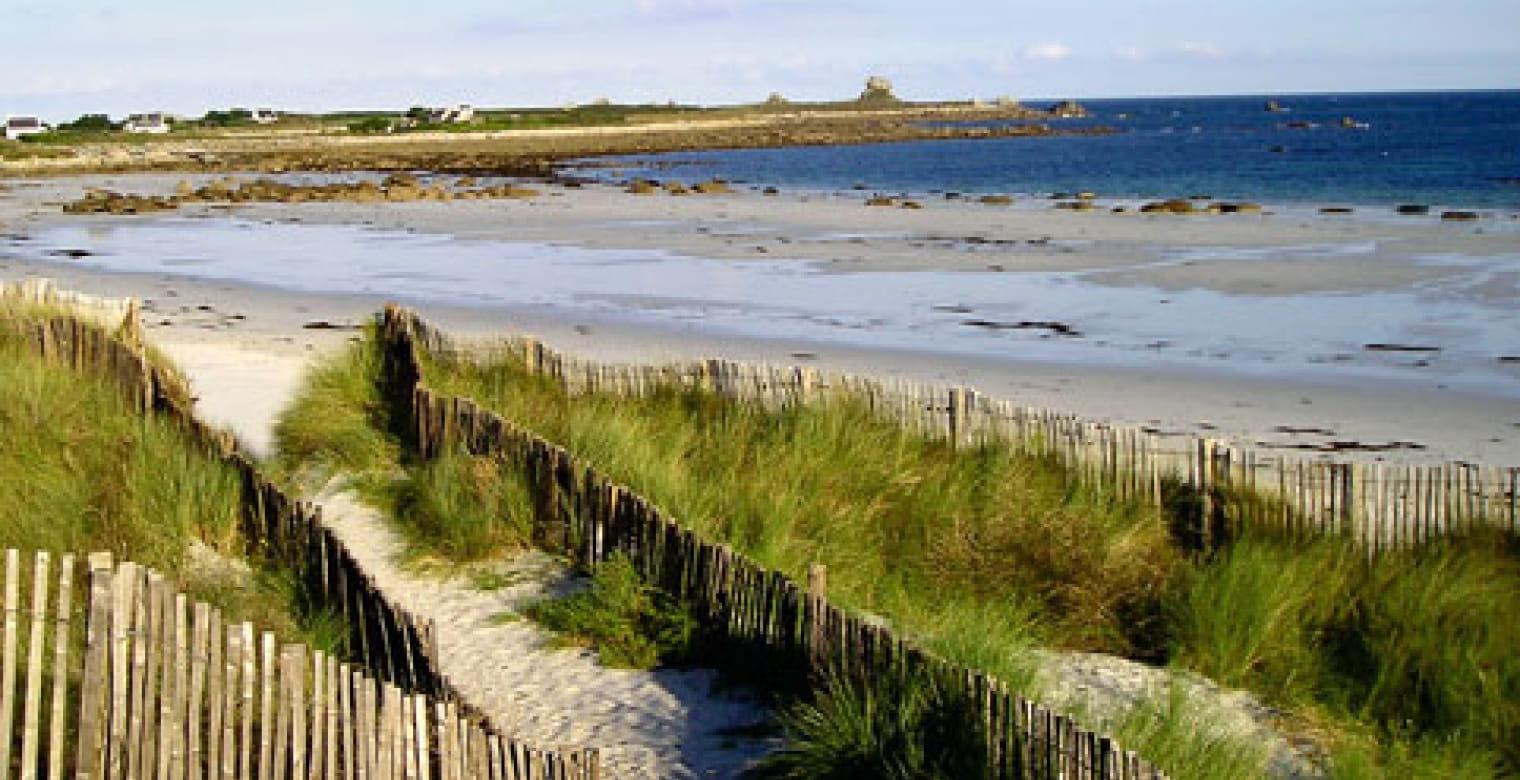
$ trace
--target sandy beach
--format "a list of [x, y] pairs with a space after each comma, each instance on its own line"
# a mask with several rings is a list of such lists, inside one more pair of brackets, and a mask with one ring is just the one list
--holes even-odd
[[[1357, 456], [1400, 462], [1468, 461], [1493, 465], [1520, 463], [1520, 363], [1520, 326], [1503, 304], [1520, 294], [1520, 224], [1509, 214], [1493, 214], [1474, 224], [1448, 224], [1434, 218], [1322, 217], [1300, 207], [1262, 215], [1177, 216], [1062, 212], [1031, 198], [1006, 207], [924, 199], [922, 209], [866, 207], [858, 194], [793, 193], [684, 197], [630, 195], [611, 186], [538, 186], [544, 195], [532, 199], [368, 204], [347, 203], [202, 206], [165, 216], [83, 217], [60, 215], [58, 206], [92, 186], [139, 193], [170, 193], [180, 176], [134, 175], [12, 181], [0, 201], [0, 275], [52, 277], [75, 290], [141, 297], [154, 339], [167, 344], [218, 344], [236, 349], [234, 362], [253, 367], [261, 354], [305, 355], [338, 341], [387, 299], [399, 298], [461, 335], [534, 334], [560, 349], [610, 361], [658, 361], [702, 356], [792, 364], [933, 383], [967, 385], [1020, 403], [1168, 433], [1202, 435], [1307, 455], [1337, 442], [1418, 445]], [[1102, 347], [1033, 334], [1003, 349], [973, 328], [933, 331], [916, 339], [871, 338], [894, 327], [870, 320], [791, 329], [743, 290], [723, 305], [754, 308], [744, 327], [729, 327], [713, 309], [638, 291], [583, 306], [572, 296], [464, 305], [419, 294], [403, 282], [396, 294], [304, 290], [256, 268], [240, 278], [209, 279], [195, 266], [128, 273], [110, 270], [109, 258], [42, 255], [26, 243], [59, 228], [90, 236], [148, 224], [210, 224], [230, 216], [247, 226], [359, 226], [378, 235], [407, 235], [448, 241], [445, 251], [509, 245], [526, 254], [551, 247], [700, 259], [736, 267], [800, 268], [817, 278], [838, 277], [831, 291], [874, 290], [889, 284], [1015, 278], [1051, 280], [1017, 316], [1065, 321], [1065, 297], [1036, 312], [1028, 308], [1077, 284], [1100, 295], [1092, 313], [1071, 323], [1114, 330]], [[1459, 314], [1414, 323], [1393, 347], [1440, 345], [1440, 352], [1344, 350], [1296, 353], [1294, 322], [1263, 324], [1289, 332], [1278, 355], [1276, 341], [1234, 348], [1201, 341], [1192, 355], [1143, 341], [1139, 324], [1160, 316], [1170, 302], [1203, 293], [1228, 303], [1230, 316], [1249, 318], [1254, 306], [1284, 301], [1334, 307], [1349, 299], [1392, 300], [1410, 290], [1432, 291], [1458, 312], [1471, 305], [1492, 322], [1441, 324]], [[946, 298], [940, 306], [953, 326], [990, 314]], [[1206, 333], [1210, 322], [1186, 324]]]

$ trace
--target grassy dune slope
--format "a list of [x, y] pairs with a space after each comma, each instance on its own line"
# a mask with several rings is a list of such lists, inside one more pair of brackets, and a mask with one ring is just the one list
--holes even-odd
[[234, 471], [199, 451], [191, 440], [166, 421], [137, 413], [109, 381], [39, 360], [0, 320], [0, 547], [77, 554], [100, 551], [159, 570], [192, 596], [219, 606], [229, 620], [250, 620], [290, 641], [304, 641], [331, 649], [334, 632], [321, 630], [321, 620], [303, 621], [294, 615], [299, 593], [293, 578], [281, 571], [252, 567], [242, 560], [238, 535], [240, 484]]
[[[1511, 540], [1469, 539], [1372, 562], [1342, 541], [1310, 543], [1247, 536], [1206, 554], [1190, 549], [1171, 535], [1175, 519], [1154, 508], [1114, 501], [1080, 487], [1060, 465], [991, 446], [956, 451], [879, 422], [851, 401], [772, 414], [743, 408], [704, 393], [673, 390], [638, 401], [599, 395], [569, 397], [555, 385], [504, 362], [496, 366], [429, 371], [425, 380], [436, 390], [470, 397], [586, 458], [701, 531], [799, 579], [813, 561], [829, 564], [831, 597], [852, 608], [876, 614], [946, 655], [1019, 683], [1028, 680], [1030, 645], [1114, 653], [1200, 672], [1229, 686], [1247, 688], [1284, 710], [1284, 727], [1331, 750], [1335, 777], [1498, 777], [1520, 773], [1520, 623], [1508, 614], [1520, 584], [1520, 557]], [[372, 342], [327, 365], [278, 429], [287, 470], [361, 469], [378, 494], [408, 497], [396, 505], [416, 544], [455, 558], [483, 557], [524, 544], [522, 510], [513, 506], [511, 465], [458, 456], [404, 471], [385, 429]], [[1159, 701], [1113, 724], [1121, 740], [1183, 777], [1240, 777], [1239, 745], [1211, 744], [1183, 703]]]

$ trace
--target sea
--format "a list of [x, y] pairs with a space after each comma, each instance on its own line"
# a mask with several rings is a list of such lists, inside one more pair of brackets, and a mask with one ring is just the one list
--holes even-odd
[[1039, 195], [1086, 191], [1112, 198], [1161, 198], [1206, 195], [1219, 199], [1324, 205], [1383, 205], [1420, 204], [1450, 208], [1520, 209], [1520, 90], [1483, 91], [1176, 97], [1081, 100], [1088, 118], [1047, 121], [1053, 129], [1112, 128], [1112, 134], [686, 152], [601, 160], [585, 170], [595, 175], [699, 181], [716, 177], [759, 186], [824, 191], [860, 190], [912, 194], [949, 192]]

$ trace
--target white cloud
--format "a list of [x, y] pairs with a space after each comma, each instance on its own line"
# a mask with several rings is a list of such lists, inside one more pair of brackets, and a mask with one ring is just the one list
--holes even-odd
[[1073, 53], [1071, 48], [1060, 42], [1047, 42], [1028, 47], [1024, 52], [1024, 57], [1029, 60], [1042, 61], [1059, 61], [1069, 58]]
[[652, 16], [676, 16], [688, 14], [701, 15], [716, 12], [731, 11], [740, 5], [739, 0], [635, 0], [635, 4], [640, 14]]
[[1180, 50], [1184, 55], [1207, 59], [1218, 59], [1227, 56], [1229, 52], [1224, 48], [1213, 43], [1186, 42], [1181, 45]]

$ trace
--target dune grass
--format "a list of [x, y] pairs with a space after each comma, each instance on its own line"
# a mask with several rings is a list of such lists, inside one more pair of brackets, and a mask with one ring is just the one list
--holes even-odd
[[[544, 380], [505, 365], [428, 372], [428, 381], [442, 392], [471, 396], [611, 473], [699, 531], [800, 579], [814, 561], [829, 565], [830, 597], [852, 609], [877, 614], [934, 645], [986, 646], [988, 625], [996, 625], [995, 644], [1004, 648], [1030, 642], [1134, 655], [1156, 652], [1144, 643], [1161, 613], [1161, 597], [1178, 557], [1161, 514], [1148, 506], [1116, 503], [1071, 484], [1061, 465], [993, 445], [959, 451], [878, 420], [863, 406], [846, 398], [777, 413], [736, 405], [699, 391], [670, 390], [638, 401], [595, 394], [571, 399]], [[990, 656], [989, 667], [1011, 678], [1021, 672]], [[964, 620], [965, 612], [979, 613], [982, 619]]]
[[[0, 547], [80, 555], [97, 550], [156, 569], [189, 595], [219, 607], [229, 621], [252, 621], [289, 641], [301, 641], [334, 650], [343, 636], [322, 627], [332, 619], [321, 610], [304, 606], [289, 575], [243, 560], [239, 534], [241, 483], [234, 470], [206, 454], [170, 422], [132, 409], [118, 388], [105, 379], [40, 360], [0, 322]], [[2, 313], [7, 319], [25, 315], [10, 309]]]
[[[552, 382], [508, 361], [495, 364], [430, 366], [425, 381], [438, 392], [467, 396], [565, 447], [648, 497], [703, 534], [802, 580], [809, 563], [827, 563], [832, 600], [876, 616], [949, 658], [994, 674], [1033, 694], [1030, 645], [1107, 652], [1196, 671], [1231, 687], [1244, 687], [1285, 712], [1282, 724], [1292, 736], [1328, 749], [1334, 777], [1515, 776], [1520, 770], [1516, 701], [1520, 701], [1520, 623], [1509, 616], [1513, 595], [1520, 592], [1520, 557], [1511, 540], [1470, 538], [1372, 561], [1342, 539], [1314, 543], [1247, 533], [1214, 550], [1199, 551], [1181, 500], [1160, 509], [1121, 502], [1081, 486], [1061, 464], [992, 445], [956, 450], [879, 421], [848, 398], [782, 412], [763, 412], [701, 392], [670, 389], [640, 400], [593, 394], [571, 397]], [[1246, 777], [1261, 754], [1201, 727], [1186, 704], [1163, 695], [1110, 722], [1117, 736], [1181, 777]], [[391, 458], [397, 443], [382, 432], [375, 346], [365, 343], [326, 369], [346, 378], [312, 386], [310, 406], [347, 431], [330, 442], [314, 435], [289, 468], [363, 461], [343, 449], [380, 435]], [[415, 541], [467, 559], [523, 545], [525, 529], [450, 542], [456, 531], [415, 522]], [[490, 464], [449, 464], [446, 457], [431, 477], [413, 465], [405, 482], [419, 491], [460, 490], [454, 477], [434, 483], [445, 472], [468, 475]], [[813, 710], [848, 718], [862, 717], [821, 699]], [[312, 424], [294, 412], [281, 426], [294, 431]], [[467, 490], [449, 500], [468, 503], [493, 490]], [[520, 525], [522, 508], [488, 511]], [[462, 511], [464, 525], [479, 526], [481, 516]], [[400, 459], [385, 466], [395, 481]]]

